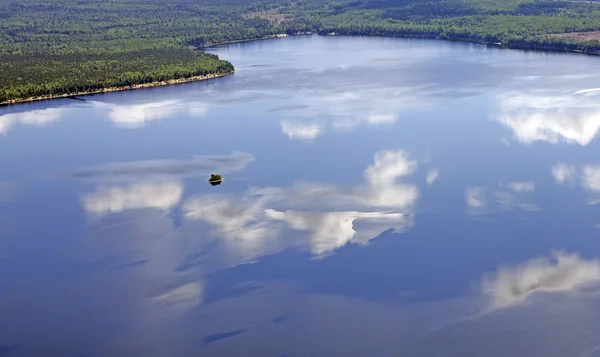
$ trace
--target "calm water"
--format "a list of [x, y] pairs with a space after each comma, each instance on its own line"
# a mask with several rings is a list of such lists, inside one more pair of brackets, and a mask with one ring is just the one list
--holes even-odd
[[[600, 356], [600, 141], [595, 138], [600, 125], [599, 57], [504, 50], [459, 43], [400, 39], [298, 37], [233, 45], [210, 50], [237, 65], [236, 75], [214, 81], [101, 95], [0, 108], [0, 356]], [[229, 179], [213, 188], [205, 180], [213, 172]]]

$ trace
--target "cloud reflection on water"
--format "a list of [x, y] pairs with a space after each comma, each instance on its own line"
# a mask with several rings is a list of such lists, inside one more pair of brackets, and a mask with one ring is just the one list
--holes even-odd
[[521, 142], [528, 144], [538, 141], [553, 143], [562, 142], [584, 146], [589, 144], [595, 137], [600, 127], [600, 107], [596, 93], [585, 94], [580, 92], [573, 94], [530, 94], [514, 92], [500, 96], [500, 112], [496, 119], [512, 130], [516, 139]]
[[558, 163], [551, 168], [552, 174], [556, 182], [559, 184], [567, 183], [572, 184], [576, 181], [576, 171], [575, 166], [564, 163]]
[[186, 310], [191, 308], [200, 304], [202, 300], [204, 292], [204, 286], [198, 282], [194, 282], [192, 283], [188, 283], [177, 287], [153, 298], [154, 302], [161, 305], [166, 308], [172, 310]]
[[551, 172], [557, 184], [566, 184], [573, 185], [578, 184], [592, 196], [588, 200], [588, 204], [597, 204], [600, 199], [600, 178], [600, 164], [588, 164], [582, 165], [579, 169], [574, 165], [563, 163], [558, 163], [551, 167]]
[[[162, 101], [158, 101], [135, 104], [119, 104], [94, 101], [83, 101], [83, 106], [90, 105], [97, 110], [105, 112], [109, 120], [113, 122], [116, 126], [130, 128], [138, 128], [150, 122], [160, 120], [180, 114], [187, 115], [194, 118], [204, 117], [208, 110], [208, 106], [203, 103], [189, 103], [179, 100], [166, 100]], [[5, 134], [16, 125], [37, 126], [44, 126], [59, 121], [61, 117], [79, 107], [71, 105], [55, 108], [48, 108], [21, 112], [9, 113], [0, 115], [0, 135]]]
[[586, 165], [582, 167], [581, 184], [584, 189], [595, 192], [600, 192], [600, 163], [595, 165]]
[[145, 125], [150, 122], [164, 119], [179, 114], [186, 114], [192, 117], [202, 117], [206, 115], [208, 107], [204, 104], [195, 104], [187, 103], [177, 100], [165, 100], [161, 101], [133, 104], [117, 104], [92, 101], [92, 105], [97, 108], [106, 111], [108, 117], [116, 126], [128, 128], [137, 128]]
[[436, 182], [439, 177], [439, 171], [435, 169], [428, 171], [426, 177], [426, 181], [428, 185], [431, 185]]
[[[287, 188], [271, 187], [250, 189], [240, 197], [217, 195], [201, 195], [190, 198], [181, 204], [183, 214], [186, 220], [207, 222], [214, 229], [213, 236], [218, 239], [240, 259], [238, 263], [276, 252], [287, 247], [305, 246], [316, 256], [325, 255], [349, 242], [365, 243], [388, 229], [401, 231], [412, 225], [412, 209], [418, 197], [418, 190], [415, 185], [396, 182], [413, 174], [417, 166], [404, 151], [383, 151], [375, 154], [374, 163], [365, 170], [366, 185], [351, 187], [342, 187], [305, 183], [298, 183]], [[146, 177], [145, 181], [127, 182], [102, 185], [94, 192], [82, 196], [82, 203], [86, 212], [98, 216], [130, 211], [142, 214], [149, 209], [165, 213], [170, 212], [180, 205], [183, 193], [182, 183], [174, 178], [204, 169], [212, 171], [216, 168], [223, 172], [235, 171], [243, 168], [254, 159], [251, 154], [235, 153], [231, 155], [199, 157], [193, 160], [166, 160], [108, 164], [76, 171], [73, 176], [78, 177], [104, 179]], [[281, 236], [288, 228], [300, 234], [283, 243]], [[314, 212], [314, 208], [330, 210], [323, 212]], [[155, 180], [170, 177], [170, 180]]]
[[[387, 230], [402, 232], [412, 226], [414, 217], [413, 208], [419, 196], [417, 185], [401, 182], [414, 174], [418, 163], [410, 159], [405, 151], [380, 151], [374, 155], [374, 162], [365, 169], [366, 184], [352, 187], [331, 186], [308, 183], [298, 183], [289, 187], [252, 188], [239, 196], [203, 194], [189, 198], [181, 203], [183, 188], [179, 181], [148, 181], [100, 186], [97, 191], [83, 196], [82, 203], [87, 213], [101, 216], [130, 211], [142, 214], [153, 212], [164, 215], [180, 206], [185, 219], [181, 229], [191, 229], [193, 221], [204, 222], [210, 228], [201, 241], [186, 238], [191, 247], [201, 247], [211, 240], [219, 244], [229, 260], [227, 264], [234, 265], [246, 262], [293, 247], [309, 250], [315, 257], [325, 256], [348, 243], [364, 244]], [[111, 176], [115, 174], [114, 164], [108, 164], [109, 170], [92, 170], [91, 172], [108, 172]], [[124, 172], [130, 173], [131, 167], [136, 168], [141, 165], [126, 165], [118, 164], [117, 168], [128, 167]], [[241, 160], [242, 165], [233, 165], [230, 169], [242, 169], [249, 160]], [[153, 168], [157, 165], [142, 165], [144, 174], [148, 166]], [[216, 160], [227, 165], [232, 160]], [[180, 167], [169, 162], [167, 168]], [[171, 173], [180, 171], [167, 169]]]
[[0, 115], [0, 134], [5, 134], [15, 125], [43, 126], [59, 120], [64, 111], [64, 108], [49, 108], [23, 112], [19, 113], [12, 113]]
[[568, 254], [564, 252], [556, 252], [549, 258], [536, 258], [514, 267], [502, 267], [493, 275], [485, 278], [483, 284], [483, 290], [490, 302], [490, 308], [494, 309], [512, 306], [525, 302], [535, 292], [564, 292], [573, 290], [577, 288], [600, 280], [600, 261], [582, 259], [578, 254]]
[[183, 239], [173, 218], [173, 212], [180, 207], [184, 189], [181, 178], [211, 172], [233, 172], [244, 168], [255, 159], [250, 153], [236, 152], [228, 155], [199, 156], [189, 160], [154, 160], [106, 164], [80, 170], [73, 173], [74, 177], [91, 179], [98, 184], [96, 191], [82, 195], [81, 200], [85, 212], [96, 219], [88, 220], [88, 230], [90, 248], [97, 260], [113, 262], [114, 268], [119, 270], [122, 279], [131, 279], [132, 274], [136, 277], [129, 287], [133, 294], [143, 294], [144, 309], [149, 309], [144, 319], [163, 318], [184, 311], [200, 304], [203, 298], [203, 284], [201, 277], [174, 273], [188, 255], [186, 248], [198, 246]]
[[[365, 171], [366, 184], [354, 187], [301, 183], [286, 187], [251, 188], [239, 195], [202, 194], [183, 200], [183, 186], [178, 174], [187, 173], [188, 169], [181, 169], [181, 162], [166, 161], [166, 165], [145, 165], [110, 164], [82, 171], [100, 178], [117, 173], [127, 173], [129, 178], [141, 166], [147, 180], [100, 182], [95, 191], [82, 195], [81, 200], [85, 212], [99, 219], [88, 221], [88, 243], [94, 259], [111, 263], [119, 272], [119, 278], [115, 280], [127, 285], [128, 295], [140, 298], [137, 310], [140, 323], [154, 323], [171, 319], [201, 304], [204, 299], [204, 277], [216, 270], [249, 262], [293, 248], [309, 251], [313, 257], [323, 258], [348, 243], [365, 244], [388, 229], [400, 233], [413, 225], [414, 215], [413, 208], [418, 197], [417, 186], [397, 181], [408, 179], [417, 168], [417, 162], [410, 159], [404, 151], [380, 151]], [[202, 162], [221, 163], [220, 169], [238, 170], [244, 168], [254, 158], [249, 154], [205, 156]], [[148, 172], [157, 173], [159, 178], [170, 177], [170, 180], [158, 180]], [[176, 220], [177, 212], [182, 212], [183, 220]], [[173, 175], [164, 177], [163, 171]], [[209, 248], [210, 255], [202, 255]], [[329, 205], [320, 205], [327, 200]], [[339, 202], [332, 197], [342, 198]]]
[[[354, 187], [342, 187], [305, 183], [299, 183], [288, 188], [273, 187], [261, 189], [251, 189], [238, 199], [225, 196], [201, 195], [188, 199], [183, 206], [185, 217], [194, 220], [202, 220], [212, 225], [217, 231], [222, 239], [231, 240], [250, 246], [248, 260], [255, 259], [259, 253], [256, 245], [251, 245], [250, 241], [257, 243], [284, 235], [286, 226], [296, 232], [296, 237], [290, 238], [288, 243], [276, 244], [265, 242], [264, 247], [305, 246], [316, 256], [326, 255], [350, 242], [365, 243], [387, 230], [392, 229], [402, 231], [412, 225], [412, 209], [418, 197], [418, 188], [414, 185], [396, 182], [400, 179], [412, 175], [417, 166], [416, 161], [411, 161], [403, 150], [396, 151], [383, 151], [375, 154], [374, 163], [365, 170], [366, 185]], [[287, 209], [279, 210], [270, 207], [282, 207]]]
[[[384, 89], [369, 86], [362, 92], [327, 90], [323, 92], [305, 91], [299, 91], [297, 101], [301, 100], [312, 104], [308, 107], [297, 108], [292, 105], [288, 105], [294, 110], [277, 110], [286, 118], [280, 121], [282, 132], [292, 139], [299, 139], [312, 140], [323, 134], [327, 130], [331, 129], [335, 131], [350, 131], [362, 126], [392, 126], [399, 120], [400, 113], [408, 109], [417, 107], [418, 100], [415, 92], [420, 89], [403, 87]], [[319, 118], [319, 123], [314, 122], [315, 118]]]
[[318, 137], [323, 133], [323, 127], [315, 123], [306, 123], [294, 122], [286, 120], [282, 120], [280, 123], [282, 132], [286, 135], [291, 139], [297, 139], [311, 141]]
[[513, 211], [516, 208], [525, 212], [532, 212], [541, 211], [540, 207], [531, 202], [530, 193], [535, 190], [535, 182], [523, 181], [525, 182], [511, 182], [507, 184], [500, 183], [497, 187], [468, 187], [465, 192], [465, 199], [468, 213], [474, 215], [480, 215], [501, 212]]
[[317, 257], [322, 257], [349, 243], [365, 244], [385, 231], [390, 230], [399, 233], [412, 225], [411, 217], [402, 213], [360, 212], [322, 212], [288, 211], [283, 212], [267, 209], [266, 211], [267, 217], [271, 219], [285, 221], [289, 227], [297, 231], [304, 231], [309, 235], [307, 244], [312, 254]]
[[91, 194], [85, 195], [82, 199], [85, 211], [96, 215], [100, 215], [134, 209], [147, 208], [155, 208], [167, 212], [177, 205], [181, 199], [183, 191], [183, 185], [179, 182], [166, 182], [162, 183], [136, 183], [125, 186], [113, 187], [103, 187]]

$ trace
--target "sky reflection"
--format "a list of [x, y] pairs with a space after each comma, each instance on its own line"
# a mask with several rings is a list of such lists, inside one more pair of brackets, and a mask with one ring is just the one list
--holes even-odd
[[[374, 163], [365, 170], [366, 185], [355, 187], [341, 187], [301, 182], [286, 188], [277, 187], [257, 188], [250, 189], [240, 198], [211, 195], [201, 195], [188, 199], [183, 206], [184, 215], [188, 219], [205, 221], [215, 227], [217, 236], [233, 241], [228, 245], [233, 246], [238, 242], [243, 245], [248, 244], [248, 260], [254, 259], [261, 255], [259, 246], [263, 245], [267, 247], [273, 246], [272, 241], [284, 235], [284, 224], [298, 233], [298, 238], [293, 238], [287, 234], [290, 246], [306, 246], [316, 256], [323, 256], [348, 243], [365, 243], [387, 230], [393, 229], [400, 232], [411, 226], [414, 206], [418, 198], [418, 187], [412, 184], [397, 182], [397, 180], [410, 177], [417, 167], [417, 162], [410, 160], [405, 152], [400, 151], [383, 151], [375, 154]], [[286, 210], [278, 210], [271, 207], [279, 207]]]
[[500, 113], [497, 120], [512, 130], [516, 139], [520, 142], [528, 144], [538, 141], [553, 143], [565, 142], [571, 144], [588, 145], [595, 137], [600, 127], [600, 106], [595, 92], [579, 92], [572, 93], [549, 94], [537, 93], [533, 94], [523, 93], [508, 93], [500, 97]]
[[[0, 167], [0, 355], [31, 357], [58, 353], [67, 356], [155, 355], [202, 356], [376, 355], [387, 356], [576, 356], [596, 353], [600, 337], [589, 332], [600, 329], [598, 238], [600, 190], [597, 131], [597, 58], [504, 50], [484, 46], [435, 41], [378, 38], [294, 37], [286, 39], [239, 44], [211, 49], [236, 64], [236, 74], [218, 80], [84, 97], [87, 101], [62, 100], [1, 109]], [[212, 172], [229, 179], [214, 187], [205, 181]]]
[[17, 113], [11, 113], [0, 115], [0, 135], [5, 135], [16, 125], [40, 126], [44, 126], [59, 120], [63, 114], [64, 108], [48, 108], [46, 109], [36, 110]]

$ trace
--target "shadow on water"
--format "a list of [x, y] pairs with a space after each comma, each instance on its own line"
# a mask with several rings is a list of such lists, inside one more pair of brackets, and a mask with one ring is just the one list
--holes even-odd
[[237, 330], [226, 332], [221, 333], [205, 336], [203, 339], [203, 345], [206, 345], [222, 340], [241, 334], [247, 331], [247, 329], [239, 329], [241, 330]]
[[272, 323], [275, 324], [283, 323], [291, 318], [291, 314], [290, 313], [287, 313], [280, 315], [274, 319], [273, 319]]
[[79, 101], [87, 102], [89, 101], [75, 96], [74, 96], [72, 97], [65, 97], [68, 99]]

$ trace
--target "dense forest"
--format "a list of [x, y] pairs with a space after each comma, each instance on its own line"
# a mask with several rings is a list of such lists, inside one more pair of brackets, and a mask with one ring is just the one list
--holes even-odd
[[222, 0], [0, 0], [0, 102], [14, 99], [86, 91], [202, 75], [231, 73], [233, 65], [201, 51], [203, 47], [229, 41], [255, 39], [282, 33], [292, 34], [306, 32], [324, 34], [417, 37], [425, 37], [496, 44], [512, 48], [577, 51], [595, 53], [600, 52], [600, 36], [572, 36], [568, 33], [600, 31], [600, 3], [545, 0]]

